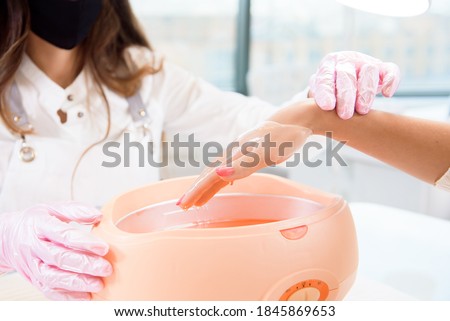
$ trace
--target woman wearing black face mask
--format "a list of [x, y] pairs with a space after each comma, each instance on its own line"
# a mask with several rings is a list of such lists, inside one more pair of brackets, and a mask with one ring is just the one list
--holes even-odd
[[[84, 224], [96, 224], [102, 216], [97, 209], [73, 201], [81, 201], [98, 207], [111, 197], [128, 189], [160, 179], [158, 163], [163, 130], [168, 137], [179, 133], [184, 137], [194, 132], [196, 141], [226, 142], [274, 113], [272, 106], [257, 99], [220, 91], [205, 82], [174, 66], [163, 62], [153, 51], [139, 27], [127, 0], [0, 0], [0, 150], [0, 261], [0, 273], [16, 270], [52, 299], [89, 299], [91, 292], [99, 291], [102, 286], [101, 278], [112, 273], [112, 266], [101, 257], [109, 250], [106, 243], [66, 223], [72, 221]], [[150, 165], [144, 164], [133, 149], [105, 148], [107, 140], [126, 145], [131, 139], [146, 146], [150, 142]], [[362, 66], [361, 56], [356, 55], [349, 62]]]
[[[108, 251], [108, 245], [84, 231], [75, 228], [67, 223], [73, 221], [83, 224], [95, 224], [102, 216], [96, 208], [73, 202], [60, 203], [72, 199], [71, 190], [75, 183], [83, 190], [88, 184], [92, 192], [109, 197], [113, 191], [99, 185], [93, 169], [100, 167], [98, 163], [89, 169], [80, 168], [79, 179], [87, 181], [74, 183], [74, 173], [85, 152], [86, 164], [92, 163], [86, 158], [99, 156], [98, 143], [107, 137], [117, 136], [121, 131], [137, 127], [128, 111], [125, 97], [132, 96], [141, 86], [144, 75], [154, 75], [161, 67], [147, 63], [137, 66], [131, 60], [131, 52], [124, 52], [128, 47], [144, 48], [149, 63], [152, 49], [139, 29], [127, 1], [77, 0], [13, 0], [0, 2], [0, 136], [0, 273], [16, 270], [52, 299], [90, 299], [90, 293], [102, 289], [101, 278], [112, 273], [111, 265], [101, 257]], [[115, 177], [119, 181], [130, 173], [126, 171]], [[100, 205], [102, 201], [90, 199], [91, 204]], [[130, 181], [141, 174], [133, 173]], [[73, 196], [81, 201], [85, 196]], [[150, 97], [147, 91], [147, 102]]]

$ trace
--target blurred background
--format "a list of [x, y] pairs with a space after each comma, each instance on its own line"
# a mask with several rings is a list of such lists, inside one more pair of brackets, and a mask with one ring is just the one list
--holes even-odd
[[[330, 52], [342, 50], [356, 50], [399, 65], [402, 72], [402, 81], [397, 94], [393, 99], [378, 98], [374, 107], [397, 113], [443, 121], [449, 121], [450, 108], [450, 0], [433, 0], [428, 12], [417, 17], [405, 18], [386, 17], [354, 10], [339, 4], [334, 0], [214, 0], [131, 0], [132, 4], [155, 49], [163, 54], [166, 59], [183, 67], [221, 88], [259, 97], [276, 105], [286, 101], [307, 86], [309, 78], [315, 71], [321, 59]], [[371, 202], [422, 213], [450, 220], [450, 198], [448, 193], [436, 189], [354, 150], [347, 148], [341, 153], [349, 166], [345, 167], [338, 166], [311, 168], [299, 167], [278, 169], [277, 173], [303, 183], [342, 195], [351, 202]], [[166, 173], [166, 177], [198, 173], [198, 169], [186, 168], [172, 168]]]

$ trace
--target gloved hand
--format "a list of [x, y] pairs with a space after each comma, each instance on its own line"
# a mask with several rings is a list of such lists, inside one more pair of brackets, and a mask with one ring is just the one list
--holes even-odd
[[94, 224], [100, 221], [101, 214], [98, 210], [76, 203], [72, 202], [52, 206], [46, 205], [39, 205], [31, 207], [20, 213], [8, 213], [0, 215], [0, 271], [15, 270], [21, 274], [45, 294], [48, 298], [58, 300], [88, 300], [91, 296], [90, 292], [99, 292], [103, 286], [101, 278], [112, 274], [112, 268], [109, 262], [102, 258], [108, 251], [108, 244], [88, 233], [66, 223], [72, 221], [84, 224]]
[[236, 141], [238, 144], [237, 152], [232, 153], [229, 157], [222, 158], [221, 165], [215, 168], [212, 167], [205, 170], [185, 194], [181, 198], [177, 204], [185, 210], [193, 206], [200, 206], [204, 204], [216, 194], [221, 189], [235, 180], [247, 177], [258, 170], [268, 166], [272, 166], [281, 163], [290, 157], [303, 145], [305, 141], [312, 133], [310, 129], [303, 127], [292, 125], [285, 125], [272, 121], [266, 121], [260, 126], [241, 135]]
[[400, 80], [400, 72], [398, 66], [393, 63], [385, 63], [380, 60], [358, 52], [348, 51], [343, 51], [329, 54], [322, 60], [316, 73], [311, 76], [309, 84], [310, 86], [310, 97], [314, 97], [320, 108], [324, 110], [332, 110], [336, 108], [339, 117], [343, 119], [348, 119], [352, 117], [355, 111], [360, 114], [367, 114], [373, 103], [376, 94], [381, 93], [386, 97], [392, 97], [398, 87]]

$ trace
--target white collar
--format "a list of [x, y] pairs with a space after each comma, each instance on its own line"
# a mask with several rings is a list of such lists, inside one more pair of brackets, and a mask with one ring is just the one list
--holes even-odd
[[[89, 86], [85, 69], [82, 70], [71, 85], [64, 89], [48, 77], [31, 59], [27, 54], [24, 54], [21, 64], [19, 67], [18, 71], [22, 77], [26, 78], [38, 92], [38, 97], [40, 104], [46, 108], [48, 112], [53, 114], [64, 105], [66, 107], [86, 100], [87, 94], [87, 88], [91, 88], [93, 86]], [[74, 97], [73, 101], [67, 104], [67, 99], [70, 94]]]

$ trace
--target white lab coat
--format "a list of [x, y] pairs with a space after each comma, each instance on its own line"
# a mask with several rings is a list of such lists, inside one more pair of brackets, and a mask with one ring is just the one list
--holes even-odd
[[[106, 126], [105, 104], [95, 89], [87, 72], [83, 71], [69, 87], [63, 89], [47, 77], [26, 55], [15, 77], [29, 121], [35, 127], [35, 134], [26, 136], [27, 144], [36, 151], [36, 159], [28, 164], [18, 157], [22, 142], [19, 137], [12, 135], [1, 122], [0, 125], [0, 212], [20, 210], [35, 204], [62, 201], [72, 199], [100, 207], [112, 197], [129, 189], [160, 180], [160, 169], [149, 166], [141, 167], [137, 166], [108, 168], [102, 166], [102, 161], [110, 161], [102, 151], [103, 143], [94, 145], [81, 160], [76, 174], [72, 177], [77, 161], [86, 148], [102, 139]], [[123, 134], [128, 131], [132, 140], [144, 143], [154, 141], [154, 159], [160, 158], [160, 145], [162, 133], [169, 137], [179, 133], [184, 137], [194, 132], [197, 141], [217, 141], [223, 144], [229, 142], [242, 132], [254, 126], [271, 115], [276, 108], [256, 98], [250, 98], [234, 93], [222, 91], [165, 61], [163, 70], [154, 75], [145, 77], [140, 91], [140, 95], [151, 118], [149, 125], [151, 132], [144, 134], [142, 128], [134, 123], [129, 113], [127, 99], [104, 87], [111, 111], [111, 131], [107, 141], [116, 141], [123, 144]], [[129, 58], [138, 65], [157, 59], [150, 51], [134, 48], [129, 51]], [[62, 124], [56, 112], [60, 109], [67, 113], [67, 122]], [[137, 153], [131, 158], [131, 164], [137, 165]]]

